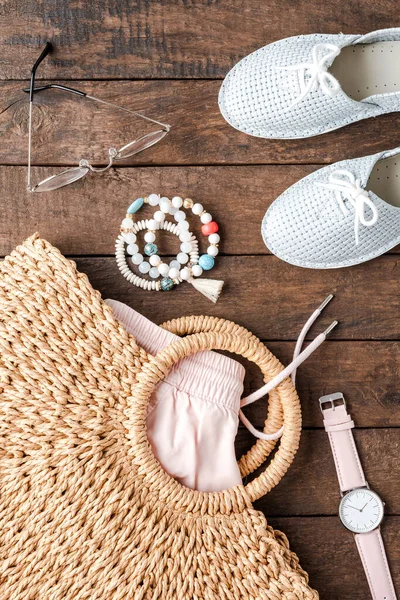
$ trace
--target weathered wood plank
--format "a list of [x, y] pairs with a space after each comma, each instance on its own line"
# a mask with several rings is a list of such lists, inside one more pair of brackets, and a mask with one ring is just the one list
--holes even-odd
[[[400, 344], [396, 342], [341, 342], [327, 340], [313, 357], [308, 360], [299, 368], [296, 380], [296, 386], [302, 403], [303, 415], [303, 426], [308, 427], [321, 427], [322, 423], [318, 400], [323, 395], [341, 390], [345, 397], [357, 427], [377, 427], [400, 426]], [[248, 361], [242, 360], [246, 370], [245, 396], [263, 385], [262, 374], [256, 366]], [[267, 346], [286, 366], [291, 360], [295, 342], [268, 342]], [[246, 414], [258, 428], [262, 427], [266, 412], [266, 403], [261, 400], [246, 408]]]
[[[319, 591], [321, 600], [365, 600], [371, 598], [367, 582], [352, 534], [344, 529], [338, 518], [332, 517], [325, 518], [293, 518], [269, 519], [270, 525], [282, 531], [288, 536], [290, 546], [299, 556], [301, 565], [310, 574], [310, 584]], [[400, 526], [400, 517], [388, 517], [383, 524], [382, 531], [396, 589], [400, 594], [400, 547], [398, 541]]]
[[3, 2], [0, 9], [0, 41], [2, 48], [0, 78], [26, 77], [44, 42], [51, 39], [55, 46], [54, 55], [43, 64], [42, 72], [48, 77], [90, 78], [187, 77], [221, 77], [237, 60], [262, 45], [290, 35], [323, 32], [363, 33], [379, 28], [392, 27], [397, 17], [395, 3], [372, 4], [364, 2], [361, 10], [358, 0], [350, 0], [338, 9], [336, 0], [327, 0], [322, 6], [302, 0], [294, 3], [288, 0], [261, 3], [256, 0], [225, 1], [193, 0], [122, 2], [107, 2], [103, 0], [92, 0], [90, 4], [80, 1], [57, 0], [51, 3], [41, 0], [33, 2], [20, 0]]
[[341, 323], [332, 334], [332, 339], [365, 339], [396, 340], [400, 338], [400, 316], [398, 308], [398, 283], [400, 276], [400, 263], [396, 256], [382, 256], [374, 261], [348, 269], [322, 271], [314, 270], [299, 270], [271, 256], [220, 257], [212, 273], [214, 278], [223, 278], [227, 281], [222, 295], [216, 306], [200, 295], [189, 285], [182, 285], [168, 295], [148, 292], [134, 287], [121, 276], [113, 258], [85, 258], [77, 260], [78, 268], [87, 273], [94, 287], [100, 290], [104, 297], [111, 297], [127, 303], [154, 321], [158, 322], [190, 313], [197, 314], [209, 314], [237, 321], [265, 340], [291, 340], [296, 339], [305, 321], [329, 292], [336, 293], [335, 301], [330, 304], [321, 320], [313, 330], [318, 333], [336, 317]]
[[[331, 334], [333, 339], [355, 339], [398, 340], [400, 336], [400, 317], [398, 309], [398, 284], [400, 265], [398, 258], [394, 255], [381, 257], [369, 263], [354, 267], [350, 270], [332, 270], [326, 271], [304, 270], [300, 279], [298, 269], [279, 260], [273, 256], [220, 257], [212, 276], [226, 279], [223, 295], [215, 306], [188, 285], [183, 285], [169, 294], [152, 293], [134, 287], [121, 276], [113, 258], [78, 258], [76, 261], [80, 270], [87, 273], [94, 287], [100, 290], [104, 297], [112, 297], [128, 304], [155, 322], [171, 319], [188, 313], [188, 306], [192, 314], [209, 314], [237, 321], [265, 340], [294, 340], [308, 317], [329, 292], [336, 293], [336, 298], [326, 310], [324, 316], [313, 330], [318, 333], [335, 318], [341, 323]], [[367, 292], [370, 288], [374, 290], [373, 302]], [[385, 287], [381, 287], [381, 281], [385, 281]]]
[[[63, 246], [64, 252], [71, 255], [105, 255], [114, 253], [114, 242], [127, 207], [133, 198], [156, 191], [171, 196], [178, 194], [191, 197], [201, 202], [219, 223], [222, 237], [220, 248], [221, 254], [269, 254], [260, 234], [260, 225], [265, 212], [275, 198], [289, 186], [312, 171], [317, 166], [284, 165], [276, 166], [215, 167], [143, 167], [112, 170], [103, 175], [88, 176], [82, 181], [53, 192], [39, 195], [26, 193], [26, 167], [0, 167], [0, 188], [2, 192], [2, 210], [0, 214], [0, 256], [9, 253], [26, 235], [37, 229], [46, 237]], [[164, 234], [159, 236], [157, 243], [164, 253], [176, 253], [179, 245], [175, 236]], [[61, 169], [55, 168], [33, 168], [33, 181], [37, 182]], [[191, 217], [190, 221], [193, 231], [202, 239], [199, 219]], [[138, 217], [148, 218], [153, 213], [149, 207], [142, 210]], [[400, 252], [400, 246], [391, 252]]]
[[[364, 121], [325, 135], [303, 140], [263, 140], [240, 133], [226, 123], [220, 113], [217, 101], [220, 81], [77, 82], [72, 81], [70, 85], [103, 99], [115, 102], [124, 107], [144, 112], [148, 116], [171, 124], [172, 131], [161, 143], [127, 160], [123, 164], [177, 164], [326, 163], [369, 154], [396, 147], [398, 141], [396, 134], [400, 120], [398, 113]], [[33, 116], [33, 163], [40, 165], [76, 165], [80, 158], [86, 158], [106, 165], [109, 146], [121, 147], [149, 129], [143, 122], [122, 111], [114, 110], [57, 90], [48, 90], [36, 95]], [[0, 133], [1, 137], [0, 164], [27, 164], [27, 140], [28, 108], [26, 95], [20, 90], [28, 84], [22, 81], [0, 83]]]
[[[219, 223], [222, 237], [220, 248], [223, 254], [255, 254], [268, 252], [260, 233], [260, 224], [267, 207], [287, 186], [311, 171], [313, 167], [289, 166], [245, 166], [239, 167], [146, 167], [112, 170], [102, 175], [88, 175], [84, 180], [51, 193], [33, 194], [26, 192], [26, 167], [0, 167], [0, 187], [3, 199], [0, 215], [0, 254], [7, 254], [32, 230], [39, 229], [44, 237], [49, 236], [57, 243], [63, 244], [64, 251], [69, 254], [82, 255], [105, 255], [114, 253], [114, 243], [127, 207], [134, 198], [156, 191], [171, 197], [177, 194], [190, 197], [201, 202]], [[157, 242], [165, 252], [176, 253], [180, 243], [175, 236], [161, 233]], [[33, 168], [33, 181], [38, 182], [60, 168]], [[192, 216], [190, 222], [193, 231], [202, 238], [199, 219]], [[148, 218], [154, 213], [150, 207], [146, 207], [138, 214], [138, 218]]]
[[[309, 515], [337, 515], [340, 496], [333, 458], [326, 432], [321, 430], [303, 430], [298, 452], [292, 465], [279, 484], [257, 503], [257, 507], [268, 515], [282, 516]], [[354, 434], [361, 461], [370, 486], [381, 495], [386, 503], [385, 510], [387, 514], [400, 514], [400, 480], [395, 474], [398, 469], [398, 461], [400, 449], [400, 429], [356, 429]], [[245, 429], [240, 428], [236, 441], [237, 456], [240, 456], [251, 447], [255, 438]], [[356, 407], [352, 412], [352, 416], [357, 417], [358, 412]]]

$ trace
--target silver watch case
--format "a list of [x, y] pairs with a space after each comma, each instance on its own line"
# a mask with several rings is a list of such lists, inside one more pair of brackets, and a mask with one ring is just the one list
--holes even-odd
[[[385, 504], [378, 494], [370, 489], [367, 483], [367, 486], [353, 489], [345, 492], [342, 496], [341, 501], [339, 505], [339, 518], [343, 526], [349, 531], [355, 534], [359, 534], [368, 533], [375, 530], [379, 528], [382, 522], [384, 515], [384, 510]], [[357, 528], [349, 526], [345, 521], [343, 517], [343, 508], [346, 503], [352, 495], [358, 491], [365, 491], [370, 495], [377, 500], [380, 509], [380, 513], [377, 519], [376, 523], [371, 524], [371, 526], [364, 529]]]

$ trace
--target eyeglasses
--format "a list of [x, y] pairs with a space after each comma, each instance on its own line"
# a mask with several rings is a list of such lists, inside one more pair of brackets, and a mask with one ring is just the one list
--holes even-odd
[[[86, 176], [90, 172], [104, 172], [111, 168], [115, 162], [132, 156], [156, 144], [170, 131], [170, 125], [164, 124], [136, 112], [107, 101], [89, 95], [81, 91], [58, 84], [51, 84], [35, 87], [36, 70], [45, 57], [52, 51], [52, 44], [48, 42], [33, 67], [31, 73], [30, 87], [23, 91], [29, 93], [29, 118], [28, 141], [28, 162], [27, 189], [31, 192], [43, 192], [55, 190], [72, 183]], [[73, 167], [51, 176], [33, 186], [31, 184], [31, 153], [32, 131], [32, 110], [34, 94], [47, 89], [55, 89], [65, 91], [134, 115], [159, 126], [156, 130], [140, 137], [118, 149], [111, 147], [108, 152], [108, 164], [104, 167], [94, 167], [86, 159], [82, 159], [77, 167]]]

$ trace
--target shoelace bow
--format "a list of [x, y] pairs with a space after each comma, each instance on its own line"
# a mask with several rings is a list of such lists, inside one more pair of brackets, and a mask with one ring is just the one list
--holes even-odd
[[[355, 210], [355, 219], [354, 223], [355, 241], [357, 246], [359, 243], [359, 232], [360, 224], [366, 227], [370, 227], [376, 224], [379, 217], [379, 213], [377, 208], [371, 199], [367, 190], [362, 188], [360, 180], [355, 177], [354, 174], [347, 170], [341, 169], [331, 173], [328, 179], [329, 183], [323, 183], [317, 182], [316, 185], [323, 188], [334, 191], [336, 199], [342, 212], [345, 216], [349, 213], [350, 209], [343, 200], [346, 199]], [[369, 208], [372, 214], [371, 219], [366, 219], [365, 212], [365, 208]]]
[[314, 45], [312, 52], [312, 62], [293, 65], [285, 67], [276, 67], [277, 70], [290, 71], [299, 71], [299, 81], [301, 89], [301, 95], [288, 107], [287, 111], [300, 103], [311, 91], [320, 88], [328, 96], [333, 97], [340, 91], [341, 87], [337, 80], [328, 70], [332, 60], [340, 54], [341, 50], [337, 45], [326, 43]]

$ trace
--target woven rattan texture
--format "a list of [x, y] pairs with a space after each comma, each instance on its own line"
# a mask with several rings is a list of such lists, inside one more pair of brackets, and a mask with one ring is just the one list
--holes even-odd
[[[145, 429], [147, 403], [155, 385], [181, 357], [198, 350], [214, 347], [233, 350], [259, 362], [266, 379], [283, 367], [250, 333], [229, 322], [199, 317], [180, 320], [165, 326], [182, 334], [203, 331], [173, 343], [155, 358], [148, 357], [122, 327], [83, 274], [48, 243], [34, 236], [1, 263], [0, 299], [0, 600], [170, 600], [261, 599], [317, 599], [284, 535], [269, 527], [263, 514], [255, 510], [250, 502], [278, 483], [297, 450], [301, 423], [298, 397], [290, 381], [285, 381], [271, 397], [269, 429], [285, 421], [285, 432], [274, 458], [263, 475], [248, 485], [208, 495], [184, 488], [164, 472], [150, 450]], [[248, 473], [261, 464], [273, 446], [256, 445], [252, 454], [241, 462], [242, 473]]]
[[234, 128], [251, 135], [269, 138], [298, 138], [314, 136], [339, 128], [362, 119], [400, 110], [400, 93], [377, 95], [361, 102], [354, 101], [341, 90], [333, 98], [326, 95], [320, 87], [313, 89], [299, 104], [293, 105], [302, 92], [299, 82], [299, 72], [295, 70], [285, 71], [280, 68], [311, 63], [312, 48], [318, 44], [333, 44], [341, 48], [351, 44], [372, 41], [386, 41], [400, 38], [400, 29], [387, 29], [370, 36], [321, 34], [303, 35], [283, 39], [263, 47], [244, 58], [232, 68], [223, 82], [219, 96], [219, 106], [224, 117]]
[[[388, 251], [400, 243], [400, 209], [387, 203], [370, 191], [370, 196], [379, 212], [378, 222], [373, 226], [373, 236], [370, 229], [361, 225], [359, 235], [359, 244], [355, 245], [354, 221], [356, 217], [354, 208], [350, 209], [347, 215], [343, 214], [332, 190], [321, 188], [318, 183], [328, 183], [329, 175], [339, 170], [348, 170], [360, 181], [363, 188], [368, 190], [368, 181], [372, 168], [379, 159], [398, 154], [399, 149], [392, 151], [355, 159], [342, 161], [318, 170], [293, 185], [274, 201], [263, 219], [262, 230], [263, 239], [270, 250], [280, 258], [292, 264], [310, 268], [333, 268], [349, 266], [370, 260]], [[370, 209], [365, 209], [366, 216], [370, 219]]]

